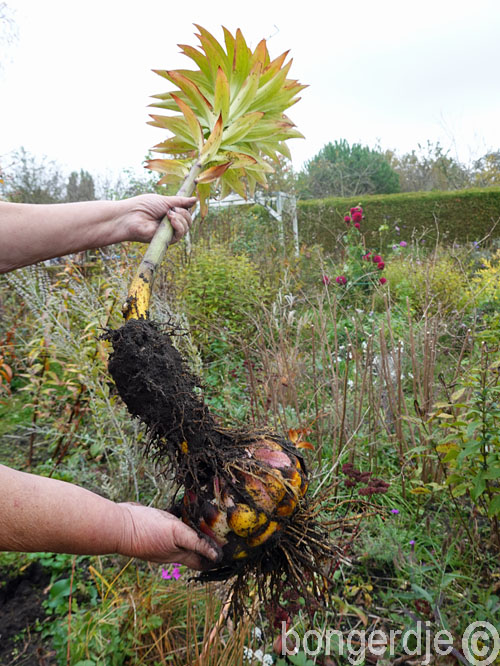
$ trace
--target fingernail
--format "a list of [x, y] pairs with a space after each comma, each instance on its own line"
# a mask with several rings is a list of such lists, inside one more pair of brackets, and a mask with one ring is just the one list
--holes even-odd
[[214, 561], [215, 561], [219, 558], [219, 554], [214, 550], [210, 549], [209, 552], [209, 557]]

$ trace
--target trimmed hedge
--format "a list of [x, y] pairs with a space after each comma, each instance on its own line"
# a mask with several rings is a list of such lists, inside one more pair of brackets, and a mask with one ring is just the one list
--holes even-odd
[[[300, 242], [308, 245], [320, 244], [328, 251], [335, 251], [338, 235], [345, 230], [344, 214], [353, 206], [361, 204], [364, 210], [365, 218], [362, 223], [362, 229], [375, 239], [380, 226], [387, 223], [391, 231], [396, 224], [401, 228], [401, 239], [410, 240], [413, 235], [421, 236], [424, 232], [431, 242], [438, 235], [443, 242], [463, 242], [479, 240], [490, 232], [496, 221], [500, 220], [500, 188], [484, 188], [441, 192], [437, 191], [381, 195], [367, 195], [354, 198], [331, 198], [319, 200], [307, 200], [299, 201], [297, 207]], [[492, 238], [500, 238], [500, 223], [492, 231]]]

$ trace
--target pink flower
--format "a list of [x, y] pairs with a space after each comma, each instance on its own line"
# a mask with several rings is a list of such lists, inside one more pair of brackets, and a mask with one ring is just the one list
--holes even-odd
[[408, 244], [404, 241], [402, 241], [398, 244], [402, 247], [406, 247], [407, 245]]
[[344, 217], [344, 222], [349, 223], [350, 223], [351, 219], [351, 218], [347, 213]]
[[377, 264], [382, 261], [382, 257], [379, 255], [375, 255], [372, 257], [372, 261]]
[[356, 222], [355, 221], [354, 226], [356, 229], [360, 230], [361, 227], [359, 222]]
[[364, 255], [363, 255], [362, 259], [368, 261], [370, 261], [371, 257], [371, 252], [368, 252]]
[[387, 281], [388, 280], [384, 277], [381, 277], [379, 280], [380, 284], [384, 285]]
[[169, 570], [162, 567], [161, 575], [163, 579], [173, 579], [177, 580], [181, 577], [180, 568], [181, 564], [175, 563], [173, 563], [171, 573]]
[[355, 222], [360, 222], [362, 219], [362, 213], [359, 211], [357, 211], [352, 214], [352, 220]]
[[347, 280], [345, 276], [337, 276], [336, 279], [337, 284], [341, 285], [345, 285], [347, 282]]
[[379, 261], [381, 262], [378, 262], [377, 267], [379, 270], [383, 270], [385, 266], [385, 263], [383, 261]]
[[329, 285], [330, 283], [330, 279], [327, 275], [323, 275], [322, 277], [322, 281], [325, 286]]

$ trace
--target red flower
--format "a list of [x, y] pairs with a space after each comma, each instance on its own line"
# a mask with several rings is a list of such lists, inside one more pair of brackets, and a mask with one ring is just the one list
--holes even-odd
[[383, 261], [379, 261], [381, 262], [378, 262], [377, 267], [379, 270], [383, 270], [385, 266], [385, 263]]
[[344, 276], [337, 276], [336, 279], [337, 284], [341, 285], [345, 285], [347, 282], [347, 278]]
[[355, 222], [354, 225], [355, 228], [359, 230], [360, 230], [360, 226], [359, 222]]
[[382, 261], [382, 257], [379, 255], [375, 255], [372, 257], [372, 261], [377, 264]]
[[362, 259], [368, 261], [370, 261], [371, 257], [370, 258], [371, 252], [367, 252], [366, 254], [362, 256]]
[[388, 280], [384, 277], [381, 277], [379, 280], [380, 284], [382, 284], [382, 285], [386, 283], [387, 281]]
[[330, 283], [330, 279], [327, 275], [323, 275], [322, 277], [322, 281], [325, 286], [329, 285]]
[[351, 219], [351, 218], [347, 213], [344, 217], [344, 222], [349, 223], [350, 223]]
[[359, 211], [355, 211], [352, 215], [352, 220], [355, 222], [360, 222], [362, 219], [362, 213], [358, 210]]

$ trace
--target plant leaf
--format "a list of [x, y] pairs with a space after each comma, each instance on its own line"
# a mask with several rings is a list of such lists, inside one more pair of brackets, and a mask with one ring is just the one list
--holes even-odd
[[203, 132], [199, 122], [194, 112], [189, 106], [173, 93], [171, 95], [183, 114], [187, 124], [193, 136], [193, 138], [197, 145], [199, 151], [201, 151], [203, 146], [204, 140]]
[[211, 161], [216, 155], [220, 147], [223, 135], [223, 124], [222, 115], [219, 116], [210, 135], [207, 139], [200, 153], [200, 158], [203, 165]]
[[222, 115], [223, 123], [227, 122], [229, 116], [230, 100], [230, 89], [227, 77], [222, 68], [219, 67], [216, 78], [214, 98], [214, 111], [216, 115]]
[[224, 131], [222, 139], [222, 146], [230, 146], [242, 140], [250, 130], [264, 115], [262, 112], [255, 111], [239, 118], [233, 122]]
[[215, 165], [210, 167], [202, 172], [196, 179], [196, 184], [203, 183], [209, 183], [214, 181], [221, 177], [227, 169], [231, 166], [231, 162], [229, 161], [222, 164]]

